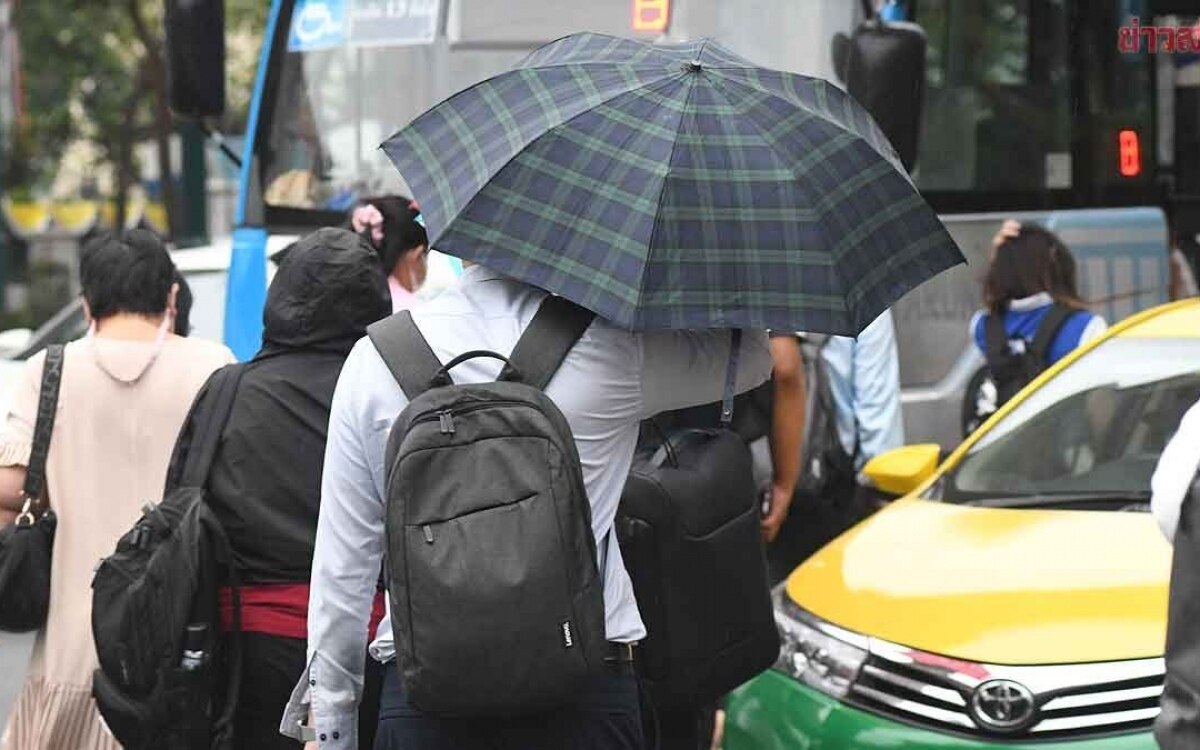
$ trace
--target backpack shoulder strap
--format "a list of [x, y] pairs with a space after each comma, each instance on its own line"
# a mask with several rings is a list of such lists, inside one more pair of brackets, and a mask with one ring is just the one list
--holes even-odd
[[1030, 352], [1038, 363], [1043, 366], [1046, 362], [1046, 355], [1051, 345], [1067, 320], [1076, 311], [1056, 303], [1052, 306], [1040, 323], [1032, 342]]
[[220, 440], [233, 407], [237, 390], [246, 365], [234, 364], [217, 371], [210, 380], [209, 387], [213, 395], [195, 426], [194, 440], [189, 448], [180, 484], [185, 487], [199, 487], [204, 485], [220, 445]]
[[410, 312], [405, 310], [367, 326], [368, 336], [410, 402], [429, 389], [431, 382], [442, 366], [435, 354], [413, 320]]
[[1007, 332], [1005, 328], [1003, 316], [991, 312], [985, 314], [983, 320], [985, 339], [985, 356], [989, 361], [998, 356], [1003, 356], [1009, 352]]
[[593, 321], [596, 314], [562, 297], [550, 295], [545, 298], [531, 322], [518, 341], [509, 358], [510, 363], [501, 373], [499, 380], [512, 380], [514, 369], [522, 382], [542, 390], [548, 385], [564, 359]]
[[55, 420], [64, 360], [64, 346], [60, 344], [47, 346], [41, 382], [36, 420], [33, 434], [32, 447], [24, 484], [24, 495], [35, 504], [41, 500], [45, 486], [47, 458]]

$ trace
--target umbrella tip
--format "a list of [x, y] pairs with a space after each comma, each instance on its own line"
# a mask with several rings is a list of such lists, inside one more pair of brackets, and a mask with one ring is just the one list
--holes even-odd
[[691, 61], [683, 64], [682, 68], [684, 72], [699, 73], [702, 69], [702, 64], [698, 61]]

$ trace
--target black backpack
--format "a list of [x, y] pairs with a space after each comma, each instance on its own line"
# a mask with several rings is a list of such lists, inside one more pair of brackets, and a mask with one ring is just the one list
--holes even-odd
[[[597, 563], [590, 508], [574, 439], [565, 417], [543, 391], [571, 348], [591, 323], [593, 314], [561, 298], [547, 297], [508, 359], [494, 352], [468, 351], [442, 366], [406, 311], [372, 325], [367, 333], [410, 401], [392, 427], [387, 446], [387, 573], [398, 668], [409, 700], [424, 712], [453, 716], [520, 715], [557, 705], [578, 695], [580, 683], [602, 671], [607, 649], [602, 584]], [[493, 357], [506, 363], [496, 383], [453, 385], [450, 370], [475, 357]]]
[[[806, 388], [802, 473], [797, 485], [797, 495], [823, 498], [853, 482], [856, 474], [854, 457], [846, 451], [839, 436], [836, 419], [836, 408], [828, 368], [821, 354], [832, 337], [825, 334], [796, 334], [800, 342]], [[736, 397], [730, 428], [748, 444], [765, 439], [770, 432], [773, 420], [774, 380], [769, 380], [759, 386]], [[715, 403], [674, 411], [655, 417], [656, 428], [670, 433], [684, 429], [708, 429], [717, 425], [720, 415], [720, 403]], [[765, 464], [755, 466], [755, 474], [760, 484], [770, 479], [771, 471], [769, 452], [762, 451]]]
[[686, 709], [710, 703], [770, 666], [779, 654], [779, 639], [773, 615], [760, 526], [760, 514], [749, 449], [735, 430], [719, 429], [685, 429], [665, 438], [660, 447], [640, 451], [623, 492], [616, 524], [617, 536], [648, 635], [638, 649], [642, 677], [647, 681], [656, 707]]
[[1055, 303], [1042, 319], [1031, 343], [1020, 352], [1013, 352], [1004, 324], [1003, 316], [991, 314], [985, 318], [985, 354], [988, 370], [997, 392], [996, 408], [1000, 407], [1047, 368], [1047, 351], [1074, 310]]
[[225, 580], [233, 584], [234, 632], [240, 624], [236, 576], [227, 539], [218, 520], [206, 504], [204, 487], [243, 369], [233, 365], [215, 373], [206, 388], [215, 395], [188, 418], [195, 427], [179, 487], [168, 490], [161, 503], [148, 506], [135, 526], [119, 540], [115, 552], [100, 563], [93, 581], [92, 629], [100, 665], [93, 678], [93, 696], [106, 723], [125, 750], [194, 750], [230, 747], [240, 677], [239, 638], [229, 638], [227, 650], [222, 644], [217, 587]]

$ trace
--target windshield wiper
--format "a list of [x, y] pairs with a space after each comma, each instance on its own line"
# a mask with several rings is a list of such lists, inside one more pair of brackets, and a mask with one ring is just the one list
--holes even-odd
[[1049, 492], [978, 499], [966, 503], [978, 507], [1009, 508], [1036, 507], [1107, 501], [1134, 504], [1150, 503], [1151, 493], [1147, 490], [1139, 491], [1113, 491]]

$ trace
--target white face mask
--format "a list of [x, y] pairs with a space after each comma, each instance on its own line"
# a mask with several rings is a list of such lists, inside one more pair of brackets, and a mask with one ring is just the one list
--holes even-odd
[[[164, 317], [157, 330], [156, 336], [153, 342], [153, 351], [143, 370], [143, 375], [156, 360], [164, 348], [167, 336], [173, 329], [174, 318], [169, 312], [163, 316]], [[96, 340], [96, 321], [92, 320], [89, 324], [85, 339]]]

